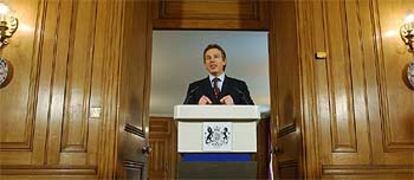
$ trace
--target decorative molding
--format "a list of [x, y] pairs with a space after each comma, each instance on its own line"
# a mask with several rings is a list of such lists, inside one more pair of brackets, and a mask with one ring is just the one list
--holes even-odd
[[74, 166], [67, 167], [51, 166], [0, 166], [1, 171], [0, 172], [1, 175], [92, 175], [96, 174], [96, 167], [92, 166], [88, 167], [89, 166], [82, 166], [78, 167]]
[[128, 160], [123, 160], [125, 161], [121, 161], [123, 162], [123, 166], [125, 167], [138, 168], [143, 168], [145, 167], [145, 163], [143, 162], [132, 161]]
[[[387, 61], [385, 58], [384, 48], [382, 40], [384, 36], [382, 28], [380, 22], [381, 22], [380, 15], [379, 5], [377, 0], [372, 0], [370, 4], [370, 10], [373, 21], [371, 25], [375, 30], [374, 34], [375, 52], [375, 68], [377, 76], [376, 80], [378, 88], [378, 95], [380, 110], [381, 108], [380, 114], [382, 131], [383, 149], [386, 152], [391, 152], [412, 151], [414, 148], [414, 141], [411, 137], [412, 142], [395, 142], [394, 137], [392, 131], [392, 120], [390, 117], [390, 107], [397, 107], [390, 104], [390, 100], [388, 94], [389, 90], [389, 86], [387, 82], [387, 70], [385, 62]], [[390, 60], [393, 61], [394, 59]]]
[[[85, 118], [77, 119], [73, 120], [72, 107], [71, 108], [72, 96], [72, 77], [73, 71], [77, 69], [72, 67], [74, 66], [73, 59], [74, 52], [74, 45], [76, 40], [76, 36], [77, 32], [76, 33], [77, 18], [79, 13], [78, 9], [79, 2], [73, 0], [71, 4], [72, 8], [70, 22], [68, 47], [68, 51], [66, 55], [66, 68], [65, 83], [64, 112], [64, 116], [62, 121], [62, 125], [61, 138], [62, 136], [61, 145], [61, 151], [66, 152], [84, 152], [86, 145], [83, 140], [80, 144], [79, 140], [75, 143], [70, 143], [68, 138], [73, 138], [75, 137], [70, 137], [69, 132], [71, 131], [71, 127], [73, 122], [85, 121]], [[86, 137], [84, 133], [85, 131], [84, 123], [80, 123], [83, 125], [81, 127], [77, 127], [77, 129], [81, 129], [82, 133], [81, 134], [82, 140]], [[81, 114], [84, 115], [85, 111], [82, 111]]]
[[[97, 24], [96, 25], [97, 11], [97, 2], [93, 2], [92, 8], [87, 10], [91, 12], [86, 14], [88, 19], [92, 19], [92, 21], [87, 21], [90, 26], [87, 26], [88, 29], [81, 28], [79, 31], [77, 27], [81, 23], [80, 19], [84, 18], [79, 11], [84, 8], [79, 8], [79, 2], [76, 1], [72, 3], [73, 8], [70, 21], [69, 48], [67, 54], [66, 68], [65, 89], [64, 120], [63, 118], [62, 124], [63, 128], [61, 133], [62, 143], [61, 152], [86, 152], [87, 150], [89, 127], [89, 108], [92, 85], [92, 78], [94, 58], [95, 33]], [[78, 80], [72, 77], [76, 74], [81, 74], [83, 84], [78, 84], [77, 87], [82, 86], [83, 90], [82, 95], [76, 95], [82, 97], [81, 102], [83, 106], [79, 107], [72, 105], [72, 90], [73, 81]], [[82, 54], [85, 53], [87, 58], [82, 59], [84, 72], [78, 72], [75, 56], [75, 54], [80, 54], [74, 50], [80, 50]], [[72, 137], [69, 133], [75, 129], [73, 128], [80, 129], [81, 135], [76, 140], [72, 139], [76, 137]], [[86, 42], [88, 49], [76, 49], [75, 44], [79, 41]], [[87, 41], [82, 41], [85, 40], [77, 37], [77, 36], [86, 30], [89, 33]], [[81, 119], [74, 120], [72, 115], [73, 107], [78, 108], [74, 111], [82, 114], [76, 117]], [[83, 110], [79, 111], [80, 107]], [[80, 126], [76, 126], [75, 123]]]
[[297, 160], [288, 160], [286, 161], [280, 161], [278, 162], [279, 166], [280, 169], [285, 168], [298, 167], [299, 165]]
[[314, 20], [316, 19], [314, 12], [320, 10], [316, 8], [322, 3], [310, 0], [306, 0], [305, 3], [300, 3], [296, 0], [295, 4], [298, 14], [297, 16], [298, 36], [303, 38], [298, 38], [298, 49], [300, 56], [300, 81], [302, 85], [300, 86], [301, 94], [301, 118], [300, 120], [301, 124], [300, 129], [303, 134], [303, 138], [301, 144], [304, 148], [300, 154], [302, 158], [301, 161], [301, 166], [298, 172], [303, 172], [304, 177], [320, 178], [320, 166], [318, 130], [318, 123], [317, 112], [315, 104], [316, 100], [315, 69], [315, 64], [313, 60], [313, 53], [308, 49], [316, 49], [314, 42], [318, 41], [314, 35], [315, 31], [313, 25], [318, 23]]
[[34, 35], [33, 46], [33, 52], [31, 60], [32, 64], [31, 66], [30, 73], [28, 89], [28, 97], [26, 107], [27, 113], [25, 119], [26, 124], [24, 134], [24, 141], [20, 142], [0, 142], [0, 152], [7, 151], [32, 151], [34, 133], [34, 126], [36, 119], [35, 111], [37, 108], [37, 101], [39, 89], [40, 74], [40, 70], [42, 61], [42, 53], [41, 48], [44, 36], [40, 33], [44, 31], [45, 25], [45, 20], [46, 16], [43, 16], [46, 12], [45, 8], [46, 4], [45, 2], [39, 1], [37, 6], [36, 13], [35, 25], [33, 35]]
[[144, 131], [134, 126], [129, 124], [130, 123], [126, 123], [125, 126], [124, 130], [129, 133], [136, 135], [140, 137], [145, 138], [145, 134]]
[[282, 137], [291, 133], [295, 132], [296, 130], [296, 119], [294, 119], [293, 122], [292, 122], [285, 126], [280, 129], [279, 129], [278, 133], [278, 137]]
[[[238, 12], [246, 15], [240, 16], [232, 16], [227, 13], [219, 14], [213, 14], [206, 12], [210, 10], [208, 10], [204, 13], [198, 13], [196, 12], [192, 14], [187, 15], [183, 17], [182, 12], [178, 11], [175, 12], [171, 10], [182, 8], [180, 7], [187, 2], [179, 1], [173, 1], [161, 0], [159, 3], [159, 19], [175, 19], [179, 20], [183, 18], [185, 19], [200, 20], [206, 20], [210, 19], [219, 20], [260, 20], [260, 13], [259, 15], [260, 10], [259, 6], [258, 1], [252, 1], [254, 0], [246, 1], [239, 1], [239, 7], [242, 2], [248, 9], [248, 12]], [[199, 3], [204, 5], [209, 4], [213, 4], [221, 3], [223, 7], [230, 2], [228, 1], [218, 1], [212, 2]], [[204, 7], [200, 5], [200, 9]], [[192, 3], [196, 2], [186, 1]]]
[[[137, 171], [137, 169], [140, 173], [138, 177], [140, 177], [137, 179], [141, 179], [145, 176], [142, 175], [144, 175], [145, 163], [141, 162], [127, 160], [123, 160], [125, 161], [122, 161], [122, 166], [127, 169], [125, 170], [127, 171], [132, 169], [132, 171]], [[137, 174], [134, 173], [135, 177], [134, 175], [135, 178]]]
[[[348, 74], [343, 76], [346, 77], [344, 84], [346, 92], [347, 113], [348, 117], [347, 121], [348, 127], [348, 131], [346, 134], [342, 133], [342, 136], [348, 135], [348, 140], [349, 140], [346, 144], [339, 142], [337, 115], [337, 99], [335, 83], [341, 82], [335, 79], [334, 73], [334, 63], [343, 60], [338, 57], [335, 60], [332, 56], [333, 50], [329, 48], [333, 46], [330, 44], [336, 44], [338, 43], [330, 38], [334, 36], [330, 34], [335, 31], [328, 29], [333, 26], [328, 24], [332, 21], [330, 21], [330, 17], [334, 17], [328, 15], [328, 2], [324, 2], [323, 8], [324, 10], [324, 15], [326, 39], [326, 47], [328, 48], [328, 52], [332, 52], [328, 56], [328, 60], [325, 64], [327, 75], [327, 82], [330, 100], [330, 117], [331, 121], [330, 125], [331, 131], [331, 138], [332, 152], [338, 153], [345, 152], [350, 153], [357, 152], [356, 137], [355, 117], [354, 112], [354, 101], [353, 96], [354, 92], [353, 85], [353, 79], [351, 78], [353, 74], [351, 61], [349, 33], [347, 23], [348, 25], [347, 13], [344, 7], [339, 8], [344, 12], [339, 12], [341, 18], [342, 28], [340, 32], [342, 36], [343, 41], [339, 40], [339, 44], [340, 43], [343, 42], [343, 49], [340, 50], [343, 52], [343, 57], [342, 57], [346, 64], [344, 71]], [[346, 2], [342, 2], [341, 6], [345, 6]], [[338, 125], [340, 126], [344, 124]]]
[[264, 30], [268, 28], [268, 9], [266, 1], [246, 0], [218, 1], [211, 2], [205, 1], [194, 1], [188, 0], [178, 1], [160, 0], [154, 3], [154, 16], [153, 21], [155, 29], [242, 29], [244, 30], [249, 29]]
[[[118, 1], [109, 1], [105, 3], [99, 3], [98, 11], [97, 18], [98, 16], [97, 24], [99, 27], [100, 31], [97, 31], [97, 36], [102, 42], [102, 46], [98, 46], [95, 50], [97, 54], [94, 58], [111, 59], [107, 63], [103, 64], [103, 76], [102, 81], [103, 97], [102, 102], [103, 106], [102, 121], [102, 130], [98, 141], [99, 143], [99, 147], [97, 152], [98, 162], [98, 177], [101, 179], [115, 179], [115, 177], [117, 166], [117, 143], [119, 114], [118, 110], [120, 75], [120, 64], [122, 53], [120, 52], [122, 48], [122, 35], [124, 23], [123, 18], [125, 11], [125, 0], [120, 0]], [[113, 38], [104, 38], [108, 34], [113, 34]], [[107, 14], [111, 14], [111, 16], [106, 16]]]
[[150, 154], [149, 157], [150, 166], [149, 171], [154, 171], [155, 173], [156, 174], [161, 173], [163, 174], [169, 170], [169, 163], [173, 163], [169, 161], [173, 155], [169, 153], [171, 153], [171, 145], [169, 145], [171, 141], [170, 141], [168, 137], [162, 138], [153, 138], [151, 137], [149, 141], [150, 145], [153, 150]]
[[[176, 171], [177, 152], [176, 151], [176, 135], [175, 122], [172, 117], [150, 117], [149, 126], [150, 126], [149, 139], [149, 143], [153, 150], [149, 156], [149, 162], [148, 170], [150, 179], [174, 179]], [[153, 128], [155, 123], [157, 127], [158, 126], [164, 126], [160, 128]]]
[[150, 131], [148, 132], [152, 135], [150, 136], [156, 135], [154, 136], [169, 135], [171, 132], [171, 122], [168, 121], [173, 121], [173, 118], [171, 117], [151, 117], [150, 120], [149, 127]]
[[414, 166], [401, 166], [373, 165], [324, 165], [322, 168], [322, 173], [325, 175], [349, 175], [368, 174], [414, 174]]

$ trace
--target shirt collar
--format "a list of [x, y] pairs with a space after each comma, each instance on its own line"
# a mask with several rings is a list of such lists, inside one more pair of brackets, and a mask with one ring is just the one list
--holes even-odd
[[[217, 76], [217, 78], [221, 79], [220, 80], [219, 82], [223, 82], [225, 78], [225, 73], [220, 74], [222, 75]], [[210, 74], [209, 75], [209, 81], [212, 82], [215, 77], [216, 79], [216, 76], [214, 76]]]

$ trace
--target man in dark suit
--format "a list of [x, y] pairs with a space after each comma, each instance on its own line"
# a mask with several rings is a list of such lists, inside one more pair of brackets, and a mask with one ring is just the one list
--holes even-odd
[[220, 46], [216, 44], [209, 44], [205, 49], [203, 55], [204, 65], [209, 74], [208, 77], [190, 84], [188, 89], [186, 98], [183, 104], [198, 104], [202, 105], [211, 104], [225, 104], [229, 105], [236, 104], [240, 104], [253, 105], [254, 103], [250, 96], [248, 88], [244, 81], [229, 77], [225, 75], [226, 61], [226, 55], [224, 49]]

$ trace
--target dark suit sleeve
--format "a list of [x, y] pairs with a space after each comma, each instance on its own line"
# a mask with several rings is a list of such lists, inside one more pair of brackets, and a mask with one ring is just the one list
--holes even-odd
[[233, 98], [234, 104], [239, 105], [254, 105], [254, 103], [250, 95], [250, 93], [247, 86], [245, 82], [240, 80], [234, 80], [232, 84], [232, 88], [233, 90], [231, 93]]
[[197, 104], [198, 102], [196, 100], [196, 96], [195, 91], [198, 90], [194, 88], [196, 87], [193, 83], [189, 85], [187, 92], [186, 97], [183, 103], [184, 104]]
[[248, 106], [249, 105], [254, 105], [254, 103], [250, 95], [250, 93], [248, 89], [247, 84], [244, 82], [242, 82], [242, 88], [241, 88], [243, 92], [245, 100]]

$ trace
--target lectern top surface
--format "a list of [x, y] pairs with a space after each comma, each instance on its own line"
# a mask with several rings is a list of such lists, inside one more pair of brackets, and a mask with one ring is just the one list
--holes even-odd
[[260, 119], [260, 115], [259, 106], [255, 105], [176, 105], [174, 108], [174, 119], [178, 120], [182, 119], [183, 120], [192, 120], [190, 119], [199, 120], [208, 119], [213, 120], [211, 119], [224, 120], [228, 119], [251, 120], [256, 120]]

